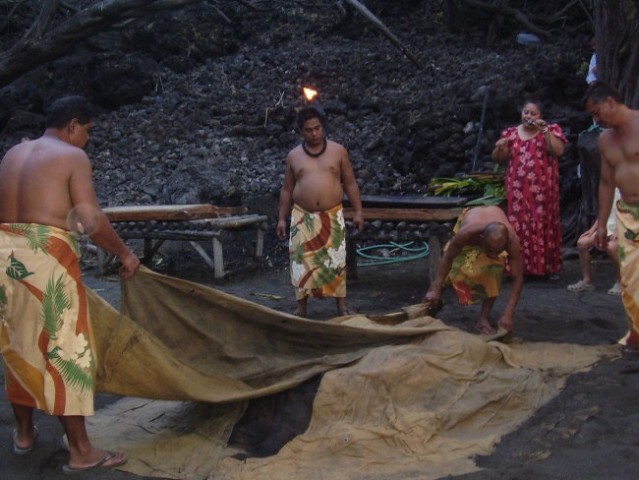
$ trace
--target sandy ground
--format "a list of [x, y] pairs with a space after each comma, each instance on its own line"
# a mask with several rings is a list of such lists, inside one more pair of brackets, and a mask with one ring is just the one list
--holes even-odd
[[[466, 480], [509, 479], [632, 479], [639, 470], [639, 458], [636, 454], [639, 441], [634, 421], [639, 425], [639, 358], [625, 356], [619, 360], [602, 363], [590, 371], [572, 376], [563, 392], [514, 432], [502, 439], [492, 456], [476, 459], [483, 471], [460, 477]], [[607, 295], [606, 290], [613, 284], [613, 267], [603, 258], [594, 265], [596, 291], [578, 294], [566, 291], [566, 285], [579, 279], [579, 267], [576, 260], [569, 260], [559, 281], [528, 279], [517, 311], [515, 336], [525, 342], [545, 341], [584, 344], [613, 344], [626, 332], [624, 312], [620, 298]], [[364, 313], [387, 313], [420, 301], [427, 286], [427, 259], [405, 263], [359, 268], [359, 279], [349, 282], [349, 308]], [[11, 446], [11, 434], [14, 424], [11, 408], [4, 394], [0, 392], [0, 479], [5, 480], [66, 479], [60, 468], [68, 456], [61, 443], [62, 430], [56, 419], [37, 412], [36, 420], [40, 433], [36, 449], [25, 457], [14, 456]], [[295, 303], [287, 272], [281, 268], [247, 273], [222, 281], [213, 281], [209, 272], [171, 272], [176, 276], [199, 281], [233, 294], [282, 311], [293, 312]], [[479, 306], [461, 308], [449, 288], [444, 295], [445, 305], [437, 316], [447, 323], [471, 331], [479, 311]], [[86, 283], [116, 307], [119, 303], [119, 285], [117, 277], [99, 277], [89, 268], [85, 274]], [[319, 320], [334, 316], [335, 305], [333, 300], [310, 300], [309, 317]], [[123, 472], [104, 470], [85, 474], [82, 478], [119, 480], [144, 478]], [[97, 394], [97, 408], [116, 400], [112, 395]], [[504, 294], [496, 304], [495, 313], [500, 312], [505, 302]]]

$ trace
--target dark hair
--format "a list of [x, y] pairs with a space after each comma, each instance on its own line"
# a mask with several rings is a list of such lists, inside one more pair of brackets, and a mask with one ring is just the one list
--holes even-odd
[[56, 99], [47, 107], [46, 127], [60, 128], [64, 127], [75, 118], [82, 126], [88, 123], [95, 117], [96, 113], [94, 108], [83, 96], [77, 95], [68, 95]]
[[536, 105], [539, 110], [542, 117], [544, 116], [545, 108], [544, 104], [538, 99], [534, 98], [529, 98], [525, 99], [521, 106], [520, 111], [528, 104], [532, 104]]
[[305, 122], [313, 118], [317, 118], [321, 122], [322, 126], [325, 126], [325, 117], [317, 108], [312, 106], [308, 106], [299, 111], [297, 115], [297, 124], [298, 128], [302, 128]]
[[606, 82], [600, 81], [595, 81], [590, 85], [585, 94], [582, 102], [584, 105], [590, 100], [596, 104], [602, 103], [609, 97], [613, 99], [617, 103], [624, 103], [621, 95], [616, 89]]

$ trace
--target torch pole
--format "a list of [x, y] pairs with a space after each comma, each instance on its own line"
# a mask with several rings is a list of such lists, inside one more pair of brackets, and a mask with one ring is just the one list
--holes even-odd
[[485, 118], [488, 102], [490, 90], [490, 85], [487, 85], [484, 93], [484, 97], [482, 107], [479, 129], [477, 134], [477, 138], [472, 161], [471, 169], [471, 173], [475, 172], [477, 167], [477, 162], [483, 133]]

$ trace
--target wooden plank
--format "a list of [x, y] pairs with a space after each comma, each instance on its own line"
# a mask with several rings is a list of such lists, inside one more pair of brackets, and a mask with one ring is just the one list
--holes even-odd
[[187, 204], [183, 205], [147, 205], [108, 207], [102, 210], [111, 222], [128, 221], [147, 221], [156, 220], [160, 221], [175, 220], [187, 220], [207, 218], [216, 218], [221, 216], [236, 215], [240, 215], [248, 211], [247, 206], [229, 207], [222, 207], [209, 204]]
[[197, 240], [214, 238], [218, 236], [225, 230], [247, 230], [254, 229], [262, 231], [267, 228], [267, 222], [268, 218], [266, 215], [252, 214], [247, 215], [235, 216], [210, 219], [202, 219], [192, 220], [178, 230], [157, 228], [151, 229], [130, 229], [118, 231], [119, 236], [124, 239], [141, 239], [186, 240]]
[[265, 222], [269, 219], [266, 215], [250, 214], [249, 215], [233, 216], [211, 219], [203, 219], [193, 220], [191, 223], [195, 226], [203, 226], [207, 228], [237, 229], [256, 224]]
[[[364, 208], [435, 208], [442, 208], [461, 207], [467, 202], [468, 198], [459, 196], [428, 196], [414, 195], [406, 196], [384, 195], [362, 195], [361, 199]], [[343, 203], [346, 208], [351, 206], [347, 197], [345, 197]]]
[[[464, 208], [443, 208], [439, 209], [411, 208], [363, 208], [363, 215], [365, 220], [405, 221], [421, 222], [434, 221], [445, 221], [457, 219], [462, 212]], [[344, 208], [344, 215], [345, 219], [352, 220], [354, 213], [353, 208]]]

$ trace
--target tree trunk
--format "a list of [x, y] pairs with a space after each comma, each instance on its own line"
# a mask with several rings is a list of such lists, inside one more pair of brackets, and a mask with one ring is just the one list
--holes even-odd
[[65, 22], [54, 29], [50, 29], [51, 18], [61, 3], [61, 0], [44, 0], [40, 14], [32, 26], [19, 41], [8, 50], [0, 53], [0, 87], [7, 85], [24, 73], [38, 66], [61, 57], [70, 52], [77, 43], [105, 30], [119, 22], [169, 9], [178, 9], [187, 5], [204, 1], [205, 0], [105, 0], [79, 11]]
[[632, 108], [639, 108], [639, 0], [594, 0], [593, 13], [596, 29], [598, 79], [605, 81], [618, 89], [622, 95], [625, 103]]

